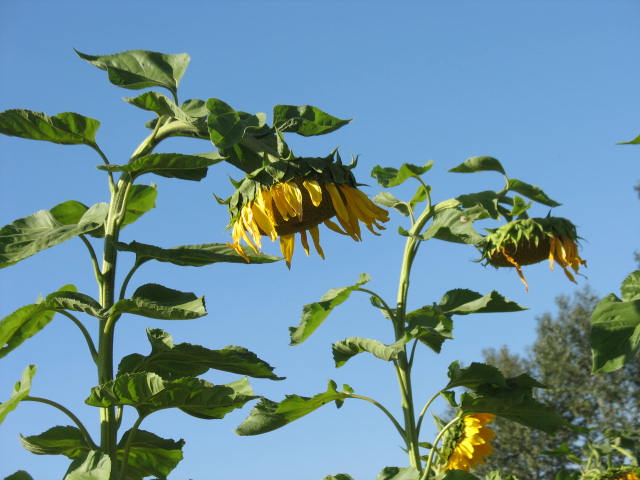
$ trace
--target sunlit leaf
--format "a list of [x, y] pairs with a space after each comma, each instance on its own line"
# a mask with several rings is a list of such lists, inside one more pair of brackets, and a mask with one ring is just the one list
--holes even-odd
[[171, 379], [190, 376], [198, 376], [212, 369], [245, 375], [257, 378], [268, 378], [274, 380], [280, 380], [284, 377], [279, 377], [273, 373], [274, 368], [251, 351], [239, 346], [230, 346], [217, 350], [208, 349], [199, 345], [194, 345], [187, 343], [173, 344], [171, 336], [166, 332], [159, 329], [147, 330], [147, 334], [152, 345], [152, 352], [147, 356], [136, 354], [130, 355], [124, 358], [119, 367], [119, 375], [138, 371], [155, 373], [166, 379]]
[[198, 297], [194, 294], [171, 289], [158, 284], [145, 284], [137, 289], [131, 298], [120, 300], [113, 305], [106, 315], [113, 315], [125, 313], [129, 313], [157, 319], [174, 320], [182, 320], [198, 318], [206, 315], [204, 297]]
[[192, 416], [205, 419], [220, 419], [233, 410], [241, 407], [247, 402], [256, 398], [246, 378], [224, 385], [214, 385], [204, 380], [188, 377], [171, 380], [165, 380], [153, 373], [135, 373], [122, 375], [114, 380], [93, 388], [90, 396], [84, 401], [89, 405], [100, 407], [127, 405], [134, 407], [140, 415], [145, 416], [155, 411], [170, 408], [178, 408]]
[[35, 373], [37, 368], [36, 365], [29, 365], [24, 370], [21, 377], [21, 380], [15, 383], [13, 390], [9, 399], [6, 401], [0, 404], [0, 424], [2, 423], [9, 412], [13, 411], [22, 400], [28, 396], [31, 388], [31, 382]]
[[471, 157], [461, 164], [449, 170], [449, 172], [464, 173], [471, 173], [483, 171], [495, 171], [506, 175], [505, 171], [500, 162], [495, 158], [487, 156], [479, 156], [475, 157]]
[[224, 160], [217, 152], [211, 152], [194, 155], [189, 155], [174, 153], [155, 153], [140, 157], [125, 165], [102, 165], [98, 166], [99, 169], [113, 172], [120, 171], [125, 171], [136, 177], [148, 173], [152, 173], [169, 178], [176, 178], [186, 180], [198, 181], [204, 178], [207, 174], [208, 167]]
[[80, 202], [73, 200], [69, 200], [57, 205], [49, 210], [51, 214], [60, 224], [65, 225], [77, 224], [89, 207]]
[[[0, 320], [0, 359], [19, 346], [26, 340], [33, 336], [45, 327], [53, 318], [55, 313], [52, 309], [59, 305], [54, 302], [50, 303], [46, 301], [41, 301], [34, 304], [27, 305], [22, 307]], [[78, 289], [72, 285], [65, 285], [57, 292], [74, 292]]]
[[413, 467], [400, 468], [396, 467], [385, 467], [382, 471], [376, 478], [376, 480], [418, 480], [420, 477], [420, 473]]
[[456, 208], [447, 208], [436, 214], [432, 223], [422, 236], [423, 241], [433, 238], [456, 243], [475, 244], [479, 243], [484, 237], [474, 229], [473, 224], [476, 220], [482, 219], [490, 217], [490, 213], [480, 205], [463, 210]]
[[[150, 260], [155, 260], [183, 266], [194, 266], [198, 267], [222, 262], [246, 264], [246, 260], [233, 249], [226, 244], [209, 244], [181, 246], [167, 249], [134, 241], [130, 244], [118, 243], [117, 248], [122, 251], [134, 252], [138, 263]], [[256, 252], [249, 247], [245, 247], [245, 252], [251, 263], [260, 264], [276, 262], [282, 258]]]
[[307, 105], [303, 106], [283, 105], [276, 105], [273, 109], [273, 124], [276, 129], [283, 132], [294, 132], [304, 136], [322, 135], [336, 130], [349, 123], [351, 120], [343, 120], [335, 117], [313, 106]]
[[333, 356], [336, 367], [341, 367], [351, 358], [356, 355], [367, 351], [376, 357], [385, 361], [395, 360], [400, 352], [404, 351], [404, 346], [409, 339], [400, 340], [390, 345], [386, 345], [376, 340], [356, 337], [352, 337], [339, 341], [332, 345]]
[[307, 339], [323, 322], [335, 307], [347, 300], [353, 291], [369, 281], [370, 277], [366, 274], [361, 274], [358, 280], [354, 285], [330, 290], [322, 296], [319, 302], [315, 302], [305, 305], [303, 308], [301, 320], [298, 326], [289, 328], [290, 331], [291, 345], [298, 345]]
[[395, 209], [403, 215], [407, 217], [410, 213], [409, 207], [406, 202], [403, 202], [394, 197], [391, 193], [387, 192], [380, 192], [375, 196], [373, 200], [377, 203], [383, 206]]
[[418, 178], [423, 174], [430, 170], [434, 162], [431, 160], [422, 166], [422, 167], [411, 164], [402, 164], [400, 168], [386, 167], [375, 166], [370, 175], [375, 178], [381, 186], [387, 188], [396, 186], [401, 184], [409, 178]]
[[475, 313], [486, 313], [513, 312], [525, 310], [527, 309], [506, 298], [494, 290], [484, 296], [474, 291], [466, 289], [455, 289], [449, 291], [444, 294], [440, 302], [440, 308], [445, 312], [449, 314], [464, 315]]
[[77, 427], [69, 426], [56, 426], [38, 435], [34, 435], [26, 437], [20, 435], [20, 440], [24, 448], [32, 453], [42, 455], [63, 455], [72, 459], [80, 457], [87, 454], [92, 448], [86, 443], [81, 431]]
[[110, 478], [111, 466], [111, 461], [109, 456], [105, 453], [93, 450], [82, 456], [76, 459], [72, 462], [63, 479], [64, 480], [107, 480]]
[[7, 135], [30, 139], [47, 141], [59, 144], [75, 145], [83, 144], [96, 149], [95, 135], [100, 125], [100, 121], [71, 112], [60, 113], [52, 117], [40, 112], [18, 109], [12, 109], [0, 113], [0, 133]]
[[499, 386], [506, 386], [506, 380], [502, 373], [495, 367], [490, 365], [474, 362], [466, 368], [460, 368], [459, 363], [456, 361], [449, 365], [448, 371], [449, 383], [443, 388], [448, 389], [459, 387], [465, 387], [473, 390], [484, 384]]
[[158, 86], [166, 88], [173, 93], [174, 97], [177, 96], [177, 88], [190, 60], [189, 55], [185, 53], [179, 54], [165, 54], [157, 52], [141, 50], [131, 50], [109, 55], [90, 55], [75, 51], [83, 59], [103, 70], [107, 70], [109, 81], [114, 85], [129, 89], [139, 89]]
[[[182, 448], [185, 442], [182, 440], [177, 441], [170, 439], [165, 439], [145, 430], [137, 430], [131, 442], [128, 458], [126, 474], [127, 478], [137, 478], [141, 479], [145, 477], [154, 476], [161, 478], [165, 478], [177, 465], [183, 458]], [[125, 445], [132, 432], [128, 429], [123, 435], [117, 447], [117, 458], [122, 461]]]
[[636, 270], [626, 277], [621, 286], [621, 293], [623, 301], [631, 301], [635, 300], [640, 299], [640, 270]]
[[121, 228], [134, 222], [144, 214], [156, 206], [155, 201], [157, 197], [157, 190], [154, 185], [149, 186], [145, 185], [132, 185], [128, 193], [125, 215]]
[[100, 228], [103, 224], [108, 211], [108, 205], [104, 203], [98, 203], [90, 208], [84, 213], [76, 224], [61, 224], [50, 211], [41, 210], [27, 217], [16, 220], [0, 229], [0, 268], [10, 266], [43, 250], [61, 243], [80, 234], [87, 233]]
[[237, 428], [236, 433], [243, 436], [262, 434], [282, 427], [314, 411], [328, 403], [342, 401], [347, 398], [352, 389], [343, 387], [343, 392], [337, 391], [336, 383], [330, 380], [327, 391], [311, 397], [306, 397], [295, 395], [287, 395], [285, 399], [279, 403], [263, 398], [252, 410], [247, 418]]
[[553, 207], [560, 206], [561, 204], [550, 198], [540, 187], [526, 183], [517, 179], [510, 178], [508, 182], [510, 191], [514, 191], [530, 199], [547, 206]]

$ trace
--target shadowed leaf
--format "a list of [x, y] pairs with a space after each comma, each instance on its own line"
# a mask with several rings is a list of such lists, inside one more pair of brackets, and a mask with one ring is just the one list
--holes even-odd
[[364, 352], [368, 352], [380, 359], [387, 361], [395, 360], [400, 352], [404, 351], [404, 346], [409, 339], [400, 340], [390, 345], [386, 345], [376, 340], [356, 337], [352, 337], [339, 341], [332, 345], [333, 356], [336, 367], [341, 367], [351, 358], [356, 355]]
[[349, 123], [352, 120], [343, 120], [333, 116], [315, 107], [308, 105], [303, 106], [283, 105], [276, 105], [273, 109], [273, 124], [276, 129], [283, 132], [294, 132], [304, 136], [322, 135], [336, 130]]
[[424, 241], [434, 237], [441, 240], [457, 243], [474, 244], [479, 243], [484, 237], [477, 232], [472, 225], [474, 221], [490, 217], [489, 211], [479, 205], [475, 206], [464, 210], [457, 208], [447, 208], [436, 213], [432, 223], [421, 237]]
[[471, 290], [465, 289], [454, 289], [445, 293], [440, 302], [440, 308], [445, 312], [449, 314], [464, 315], [475, 313], [488, 313], [511, 312], [526, 310], [526, 308], [506, 298], [494, 290], [484, 296]]
[[430, 160], [424, 165], [422, 167], [411, 164], [402, 164], [400, 168], [396, 169], [392, 167], [382, 167], [378, 166], [374, 167], [370, 175], [377, 180], [380, 185], [386, 188], [393, 187], [401, 184], [409, 178], [418, 178], [432, 168], [434, 162]]
[[547, 206], [553, 207], [560, 206], [561, 204], [550, 198], [540, 187], [526, 183], [517, 179], [509, 179], [509, 190], [519, 193], [530, 199]]
[[[177, 465], [183, 458], [182, 448], [185, 442], [182, 439], [178, 441], [162, 438], [150, 432], [143, 430], [137, 430], [131, 442], [128, 460], [126, 475], [128, 479], [141, 479], [152, 475], [161, 478], [165, 478]], [[125, 446], [128, 439], [131, 434], [131, 430], [127, 430], [123, 435], [118, 445], [117, 454], [119, 460], [122, 460]]]
[[220, 162], [224, 159], [216, 152], [211, 152], [194, 155], [187, 155], [175, 153], [156, 153], [137, 158], [131, 162], [125, 165], [101, 165], [97, 167], [100, 169], [114, 172], [119, 171], [125, 171], [136, 177], [148, 173], [152, 173], [169, 178], [176, 178], [186, 180], [198, 181], [202, 179], [207, 175], [208, 167]]
[[117, 301], [105, 315], [113, 315], [125, 313], [129, 313], [157, 319], [174, 320], [184, 320], [198, 318], [206, 315], [204, 297], [197, 297], [192, 293], [178, 291], [156, 284], [145, 284], [137, 289], [131, 298]]
[[38, 435], [34, 435], [26, 437], [20, 435], [20, 440], [24, 448], [32, 453], [40, 455], [63, 455], [73, 459], [86, 455], [92, 449], [85, 441], [80, 431], [77, 427], [69, 426], [56, 426]]
[[449, 383], [443, 388], [448, 389], [459, 387], [465, 387], [473, 390], [484, 384], [499, 386], [506, 386], [506, 381], [502, 373], [496, 367], [481, 363], [473, 362], [469, 367], [463, 368], [458, 367], [460, 362], [456, 361], [449, 365], [448, 371]]
[[500, 162], [495, 158], [487, 156], [479, 156], [475, 157], [471, 157], [461, 164], [449, 170], [449, 172], [464, 173], [471, 173], [483, 171], [495, 171], [506, 175], [505, 171]]

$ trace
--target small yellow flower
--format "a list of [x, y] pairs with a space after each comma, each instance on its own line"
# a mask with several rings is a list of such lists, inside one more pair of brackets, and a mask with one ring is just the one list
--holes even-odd
[[496, 433], [490, 428], [485, 426], [495, 418], [493, 414], [480, 413], [465, 416], [462, 421], [460, 431], [453, 450], [446, 463], [444, 470], [459, 470], [468, 471], [477, 464], [485, 464], [484, 458], [490, 455], [492, 451], [492, 447], [490, 443]]
[[576, 228], [568, 219], [556, 217], [514, 220], [489, 233], [482, 242], [483, 258], [490, 264], [496, 267], [515, 267], [520, 279], [528, 291], [528, 285], [521, 268], [524, 265], [536, 264], [548, 258], [551, 270], [556, 262], [561, 266], [568, 279], [575, 283], [575, 279], [569, 268], [578, 274], [580, 265], [586, 265], [586, 261], [581, 258], [578, 253]]
[[626, 472], [628, 473], [623, 473], [616, 477], [615, 478], [614, 480], [640, 480], [640, 479], [636, 473], [632, 472]]
[[[344, 183], [325, 181], [321, 178], [306, 177], [277, 182], [272, 185], [256, 184], [254, 198], [245, 199], [236, 216], [232, 221], [232, 246], [239, 254], [245, 256], [239, 241], [243, 240], [257, 252], [262, 248], [261, 236], [269, 237], [273, 242], [279, 237], [281, 250], [289, 268], [293, 257], [295, 234], [298, 233], [305, 253], [309, 256], [309, 247], [308, 232], [319, 255], [324, 259], [324, 253], [320, 245], [318, 226], [323, 223], [332, 230], [351, 237], [357, 241], [361, 241], [360, 221], [373, 233], [378, 235], [374, 228], [385, 229], [379, 222], [389, 221], [388, 212], [378, 207], [363, 193], [357, 187]], [[330, 219], [336, 216], [340, 226]]]

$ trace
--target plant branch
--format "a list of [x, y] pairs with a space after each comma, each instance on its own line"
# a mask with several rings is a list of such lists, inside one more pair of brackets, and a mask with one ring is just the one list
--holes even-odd
[[424, 406], [420, 412], [416, 429], [419, 435], [419, 433], [424, 417], [430, 406], [440, 395], [443, 391], [444, 390], [440, 390], [429, 399]]
[[349, 394], [349, 398], [360, 399], [368, 402], [374, 405], [380, 409], [391, 421], [407, 445], [408, 445], [408, 440], [406, 436], [406, 433], [400, 424], [392, 414], [381, 404], [375, 400], [369, 397], [353, 394]]
[[140, 262], [137, 262], [136, 260], [136, 262], [128, 273], [123, 282], [121, 286], [119, 297], [119, 301], [120, 300], [124, 299], [126, 293], [126, 289], [130, 280], [137, 269], [144, 263]]
[[55, 311], [65, 316], [71, 320], [81, 331], [85, 339], [90, 352], [91, 356], [93, 360], [97, 365], [98, 362], [98, 353], [96, 349], [92, 338], [90, 334], [82, 322], [76, 317], [70, 313], [65, 310], [61, 309], [56, 309]]
[[365, 288], [358, 287], [355, 291], [357, 291], [369, 294], [373, 296], [379, 300], [382, 304], [384, 308], [384, 309], [388, 314], [391, 320], [393, 321], [395, 316], [392, 309], [389, 306], [381, 296], [374, 292]]
[[80, 234], [79, 236], [87, 248], [89, 252], [95, 276], [98, 281], [101, 279], [101, 274], [98, 259], [95, 251], [93, 247], [89, 241], [84, 234]]
[[87, 430], [77, 416], [72, 412], [68, 409], [62, 405], [54, 401], [44, 398], [38, 397], [28, 396], [23, 399], [23, 401], [29, 401], [41, 403], [46, 404], [58, 409], [64, 413], [76, 424], [88, 446], [92, 449], [98, 449], [98, 446], [95, 444]]

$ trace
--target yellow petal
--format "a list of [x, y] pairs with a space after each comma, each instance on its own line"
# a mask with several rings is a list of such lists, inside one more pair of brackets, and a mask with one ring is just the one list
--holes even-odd
[[251, 202], [242, 208], [241, 214], [245, 229], [251, 233], [255, 244], [258, 249], [262, 249], [261, 239], [261, 235], [257, 224], [254, 219], [253, 213], [251, 207]]
[[358, 241], [361, 239], [359, 226], [357, 219], [352, 220], [348, 210], [343, 201], [339, 191], [334, 184], [327, 183], [325, 187], [329, 193], [337, 216], [340, 223], [345, 230], [354, 240]]
[[255, 222], [263, 233], [270, 237], [273, 242], [277, 238], [277, 234], [275, 230], [275, 226], [269, 218], [263, 209], [257, 202], [252, 205], [252, 211]]
[[310, 254], [309, 247], [308, 239], [307, 238], [306, 233], [303, 229], [300, 233], [301, 242], [304, 250], [307, 256]]
[[293, 211], [295, 216], [302, 217], [303, 210], [302, 207], [302, 194], [296, 183], [287, 182], [282, 184], [283, 191], [287, 202]]
[[308, 229], [311, 235], [313, 242], [317, 252], [320, 256], [320, 257], [324, 259], [325, 257], [324, 253], [320, 245], [319, 232], [318, 226], [314, 226]]
[[322, 198], [322, 191], [321, 187], [317, 181], [313, 180], [303, 180], [303, 185], [309, 194], [312, 204], [317, 207], [321, 204]]
[[295, 211], [293, 211], [287, 200], [283, 189], [282, 184], [277, 184], [272, 187], [271, 192], [272, 199], [280, 215], [285, 222], [294, 216], [295, 216]]
[[343, 231], [338, 225], [329, 219], [328, 219], [324, 221], [324, 224], [330, 229], [338, 233], [343, 235], [350, 236], [347, 232]]
[[291, 260], [293, 255], [294, 247], [294, 234], [287, 234], [289, 235], [284, 235], [280, 237], [280, 245], [281, 251], [284, 257], [285, 257], [286, 263], [289, 269], [291, 266]]

